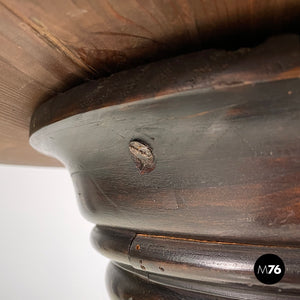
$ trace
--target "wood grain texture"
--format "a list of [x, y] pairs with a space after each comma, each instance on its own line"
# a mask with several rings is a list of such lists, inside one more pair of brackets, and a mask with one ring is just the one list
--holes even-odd
[[[168, 295], [168, 288], [188, 291], [196, 293], [192, 299], [202, 299], [204, 293], [220, 299], [227, 297], [231, 299], [268, 299], [273, 300], [276, 294], [277, 299], [298, 299], [299, 293], [300, 247], [294, 247], [270, 246], [250, 244], [242, 244], [231, 242], [196, 240], [198, 239], [172, 236], [136, 233], [118, 228], [111, 228], [96, 226], [92, 233], [92, 242], [96, 249], [102, 254], [113, 260], [123, 271], [127, 277], [126, 281], [133, 280], [129, 286], [134, 286], [134, 276], [138, 282], [137, 277], [146, 281], [150, 293], [152, 289], [151, 285], [155, 286], [160, 285], [162, 289], [166, 289], [163, 295]], [[255, 277], [253, 267], [256, 259], [266, 253], [278, 254], [284, 261], [286, 272], [282, 281], [273, 286], [267, 286], [260, 283]], [[109, 274], [108, 288], [116, 294], [115, 285], [119, 287], [118, 292], [126, 290], [126, 285], [120, 288], [118, 279], [119, 275], [115, 274], [115, 278]], [[133, 292], [141, 292], [142, 288], [135, 288]], [[123, 299], [121, 294], [118, 299]]]
[[[156, 274], [145, 271], [139, 271], [129, 266], [116, 263], [109, 265], [107, 275], [107, 287], [112, 299], [121, 300], [126, 300], [131, 297], [139, 299], [156, 300], [156, 299], [205, 300], [222, 300], [226, 299], [247, 300], [271, 300], [275, 299], [282, 300], [299, 300], [299, 290], [294, 290], [282, 289], [277, 286], [261, 286], [254, 284], [245, 285], [241, 284], [234, 284], [226, 282], [220, 282], [216, 284], [199, 280], [187, 280], [183, 278], [179, 278]], [[192, 250], [197, 252], [197, 249]]]
[[216, 300], [220, 300], [231, 299], [229, 298], [217, 297], [204, 294], [180, 289], [168, 286], [164, 286], [156, 283], [151, 282], [146, 276], [138, 276], [133, 272], [131, 272], [126, 269], [111, 263], [108, 267], [106, 284], [111, 300], [145, 299], [146, 300]]
[[[203, 64], [202, 59], [180, 59], [163, 62], [167, 66], [169, 82], [165, 84], [153, 69], [159, 68], [161, 62], [145, 67], [142, 79], [130, 92], [138, 97], [128, 97], [127, 83], [121, 89], [119, 77], [131, 78], [128, 73], [119, 74], [107, 79], [111, 86], [119, 86], [106, 94], [102, 92], [102, 80], [84, 84], [65, 93], [64, 97], [55, 97], [38, 108], [33, 116], [31, 142], [36, 149], [60, 159], [70, 171], [84, 216], [94, 223], [105, 226], [116, 226], [133, 230], [174, 232], [180, 235], [197, 235], [204, 239], [245, 240], [261, 243], [295, 245], [300, 244], [299, 217], [299, 97], [300, 91], [299, 78], [284, 79], [281, 74], [289, 74], [288, 70], [298, 69], [300, 62], [299, 40], [297, 35], [276, 39], [276, 45], [282, 45], [287, 51], [277, 55], [272, 41], [271, 47], [258, 46], [252, 61], [252, 52], [219, 52], [223, 62], [229, 60], [229, 66], [215, 73], [202, 79], [197, 68]], [[156, 168], [148, 174], [141, 175], [131, 157], [128, 144], [133, 140], [141, 140], [150, 145], [156, 160]], [[141, 100], [138, 92], [145, 82], [150, 84], [149, 97]], [[223, 78], [235, 78], [241, 81], [225, 84]], [[246, 62], [250, 70], [241, 72], [239, 66]], [[263, 78], [260, 83], [251, 81], [251, 77], [257, 78], [257, 73]], [[196, 71], [190, 72], [191, 60]], [[210, 60], [205, 56], [200, 56], [205, 62]], [[213, 52], [212, 58], [218, 57], [217, 52]], [[112, 105], [103, 107], [110, 100]], [[285, 56], [291, 61], [283, 62]]]
[[[217, 91], [212, 90], [179, 92], [162, 98], [143, 100], [102, 108], [73, 116], [41, 128], [31, 135], [31, 143], [36, 149], [60, 159], [67, 167], [72, 176], [82, 213], [91, 222], [105, 226], [117, 226], [133, 230], [156, 232], [161, 231], [186, 235], [197, 235], [204, 239], [243, 240], [259, 243], [300, 245], [299, 182], [299, 155], [300, 151], [299, 136], [299, 78], [251, 85], [225, 88]], [[131, 158], [129, 144], [132, 139], [144, 140], [151, 147], [156, 158], [156, 168], [151, 172], [142, 176]]]
[[[30, 142], [35, 148], [60, 160], [65, 164], [72, 176], [80, 209], [85, 218], [97, 225], [92, 234], [92, 240], [95, 248], [116, 262], [110, 270], [108, 284], [113, 300], [134, 297], [149, 299], [210, 299], [284, 299], [295, 299], [299, 297], [300, 283], [299, 279], [300, 219], [299, 192], [300, 116], [299, 35], [284, 35], [267, 41], [256, 47], [233, 51], [209, 50], [160, 61], [81, 85], [53, 98], [39, 106], [32, 117]], [[286, 274], [280, 282], [273, 286], [265, 286], [257, 281], [253, 272], [254, 262], [259, 256], [270, 252], [278, 254], [286, 263]], [[141, 173], [141, 164], [136, 159], [146, 160], [152, 167]]]
[[45, 126], [62, 119], [81, 113], [100, 108], [129, 103], [146, 99], [156, 99], [181, 92], [198, 89], [205, 90], [221, 90], [225, 88], [251, 85], [256, 83], [281, 80], [293, 78], [300, 78], [300, 35], [286, 35], [271, 38], [254, 48], [243, 48], [235, 51], [215, 50], [206, 50], [163, 60], [118, 73], [106, 78], [92, 81], [69, 90], [52, 98], [38, 107], [32, 117], [31, 128], [32, 133]]
[[297, 32], [299, 28], [298, 18], [300, 10], [300, 3], [296, 0], [266, 1], [236, 1], [232, 0], [200, 1], [179, 0], [175, 1], [120, 1], [87, 1], [35, 1], [1, 0], [0, 5], [0, 106], [0, 162], [7, 163], [46, 165], [57, 165], [54, 160], [40, 155], [28, 146], [28, 131], [31, 114], [37, 105], [54, 95], [66, 90], [82, 81], [104, 76], [148, 62], [190, 51], [213, 47], [230, 48], [253, 45], [268, 35], [283, 32]]

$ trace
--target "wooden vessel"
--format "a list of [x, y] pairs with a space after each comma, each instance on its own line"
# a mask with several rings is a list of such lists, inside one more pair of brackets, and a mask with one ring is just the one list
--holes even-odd
[[[197, 1], [180, 0], [176, 1], [19, 1], [1, 1], [0, 62], [0, 163], [52, 166], [64, 165], [70, 172], [83, 216], [95, 224], [91, 237], [93, 246], [112, 261], [107, 273], [107, 287], [113, 299], [300, 299], [300, 206], [299, 202], [300, 106], [300, 47], [299, 30], [300, 2], [296, 0], [268, 1]], [[254, 264], [262, 254], [277, 254], [285, 264], [285, 273], [281, 280], [272, 285], [262, 283], [255, 277]]]
[[[98, 250], [113, 260], [109, 275], [109, 287], [114, 299], [142, 298], [141, 293], [149, 292], [148, 299], [210, 299], [214, 297], [221, 299], [297, 299], [299, 292], [300, 250], [299, 211], [299, 164], [300, 144], [299, 77], [300, 47], [298, 35], [276, 37], [255, 48], [232, 51], [213, 50], [195, 53], [161, 61], [81, 85], [42, 104], [34, 113], [31, 125], [31, 144], [40, 151], [61, 160], [69, 170], [73, 180], [82, 214], [90, 221], [97, 224], [92, 234], [92, 242]], [[283, 258], [286, 269], [285, 277], [274, 286], [266, 286], [257, 280], [253, 270], [255, 261], [266, 252], [276, 254]]]

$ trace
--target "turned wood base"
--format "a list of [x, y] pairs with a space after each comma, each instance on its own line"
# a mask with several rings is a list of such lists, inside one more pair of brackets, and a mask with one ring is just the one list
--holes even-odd
[[[94, 247], [113, 261], [108, 271], [108, 288], [113, 299], [298, 299], [300, 290], [300, 217], [299, 194], [300, 175], [299, 171], [300, 151], [300, 51], [299, 36], [289, 35], [271, 39], [254, 48], [232, 51], [210, 50], [170, 59], [116, 74], [108, 78], [86, 83], [51, 99], [36, 109], [31, 122], [31, 144], [37, 149], [62, 161], [71, 173], [82, 215], [97, 225], [91, 234]], [[259, 282], [254, 273], [254, 264], [262, 254], [277, 254], [285, 263], [285, 274], [278, 283], [270, 285]]]
[[179, 299], [192, 300], [198, 299], [199, 300], [232, 299], [233, 298], [223, 298], [217, 297], [182, 289], [175, 288], [171, 286], [158, 284], [153, 282], [149, 281], [145, 275], [144, 277], [135, 275], [135, 273], [131, 271], [127, 271], [126, 268], [118, 266], [112, 263], [108, 266], [107, 275], [107, 286], [111, 299], [127, 299], [170, 300], [175, 300]]
[[[96, 226], [92, 233], [92, 241], [95, 248], [101, 253], [114, 261], [110, 266], [107, 273], [107, 287], [113, 299], [127, 299], [131, 297], [134, 299], [274, 299], [274, 296], [284, 299], [298, 299], [300, 293], [295, 284], [299, 282], [298, 273], [300, 269], [300, 249], [296, 247], [283, 247], [260, 245], [205, 241], [169, 236], [159, 236], [147, 234], [136, 234], [127, 230], [103, 228]], [[284, 275], [289, 278], [290, 283], [284, 285], [284, 289], [281, 285], [261, 286], [253, 275], [253, 267], [257, 258], [266, 253], [273, 253], [285, 258], [284, 263], [288, 268], [288, 273]], [[141, 296], [147, 294], [147, 298]]]

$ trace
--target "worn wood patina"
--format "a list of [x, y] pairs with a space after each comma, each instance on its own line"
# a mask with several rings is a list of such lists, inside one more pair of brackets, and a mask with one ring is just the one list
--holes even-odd
[[[236, 50], [207, 50], [156, 62], [81, 85], [54, 97], [37, 108], [32, 118], [30, 143], [37, 149], [62, 161], [71, 173], [82, 215], [97, 225], [91, 234], [94, 247], [113, 261], [108, 272], [108, 286], [112, 299], [275, 299], [298, 299], [300, 290], [300, 207], [299, 203], [300, 181], [300, 44], [298, 35], [286, 35], [270, 38], [264, 43], [255, 47]], [[267, 253], [275, 253], [285, 262], [285, 274], [281, 281], [273, 285], [264, 285], [256, 279], [253, 269], [256, 258]]]

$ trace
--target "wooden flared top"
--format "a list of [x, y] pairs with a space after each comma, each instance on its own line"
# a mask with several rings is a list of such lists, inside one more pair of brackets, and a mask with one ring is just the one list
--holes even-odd
[[30, 119], [35, 108], [44, 101], [84, 81], [102, 77], [152, 61], [188, 52], [217, 47], [235, 49], [242, 47], [251, 47], [263, 40], [267, 36], [276, 33], [297, 31], [300, 8], [300, 2], [296, 0], [266, 1], [235, 1], [231, 0], [203, 1], [172, 0], [168, 1], [138, 1], [134, 0], [124, 1], [30, 1], [4, 0], [0, 6], [0, 59], [1, 68], [0, 81], [0, 163], [36, 165], [60, 165], [53, 159], [39, 154], [29, 146], [28, 140]]

